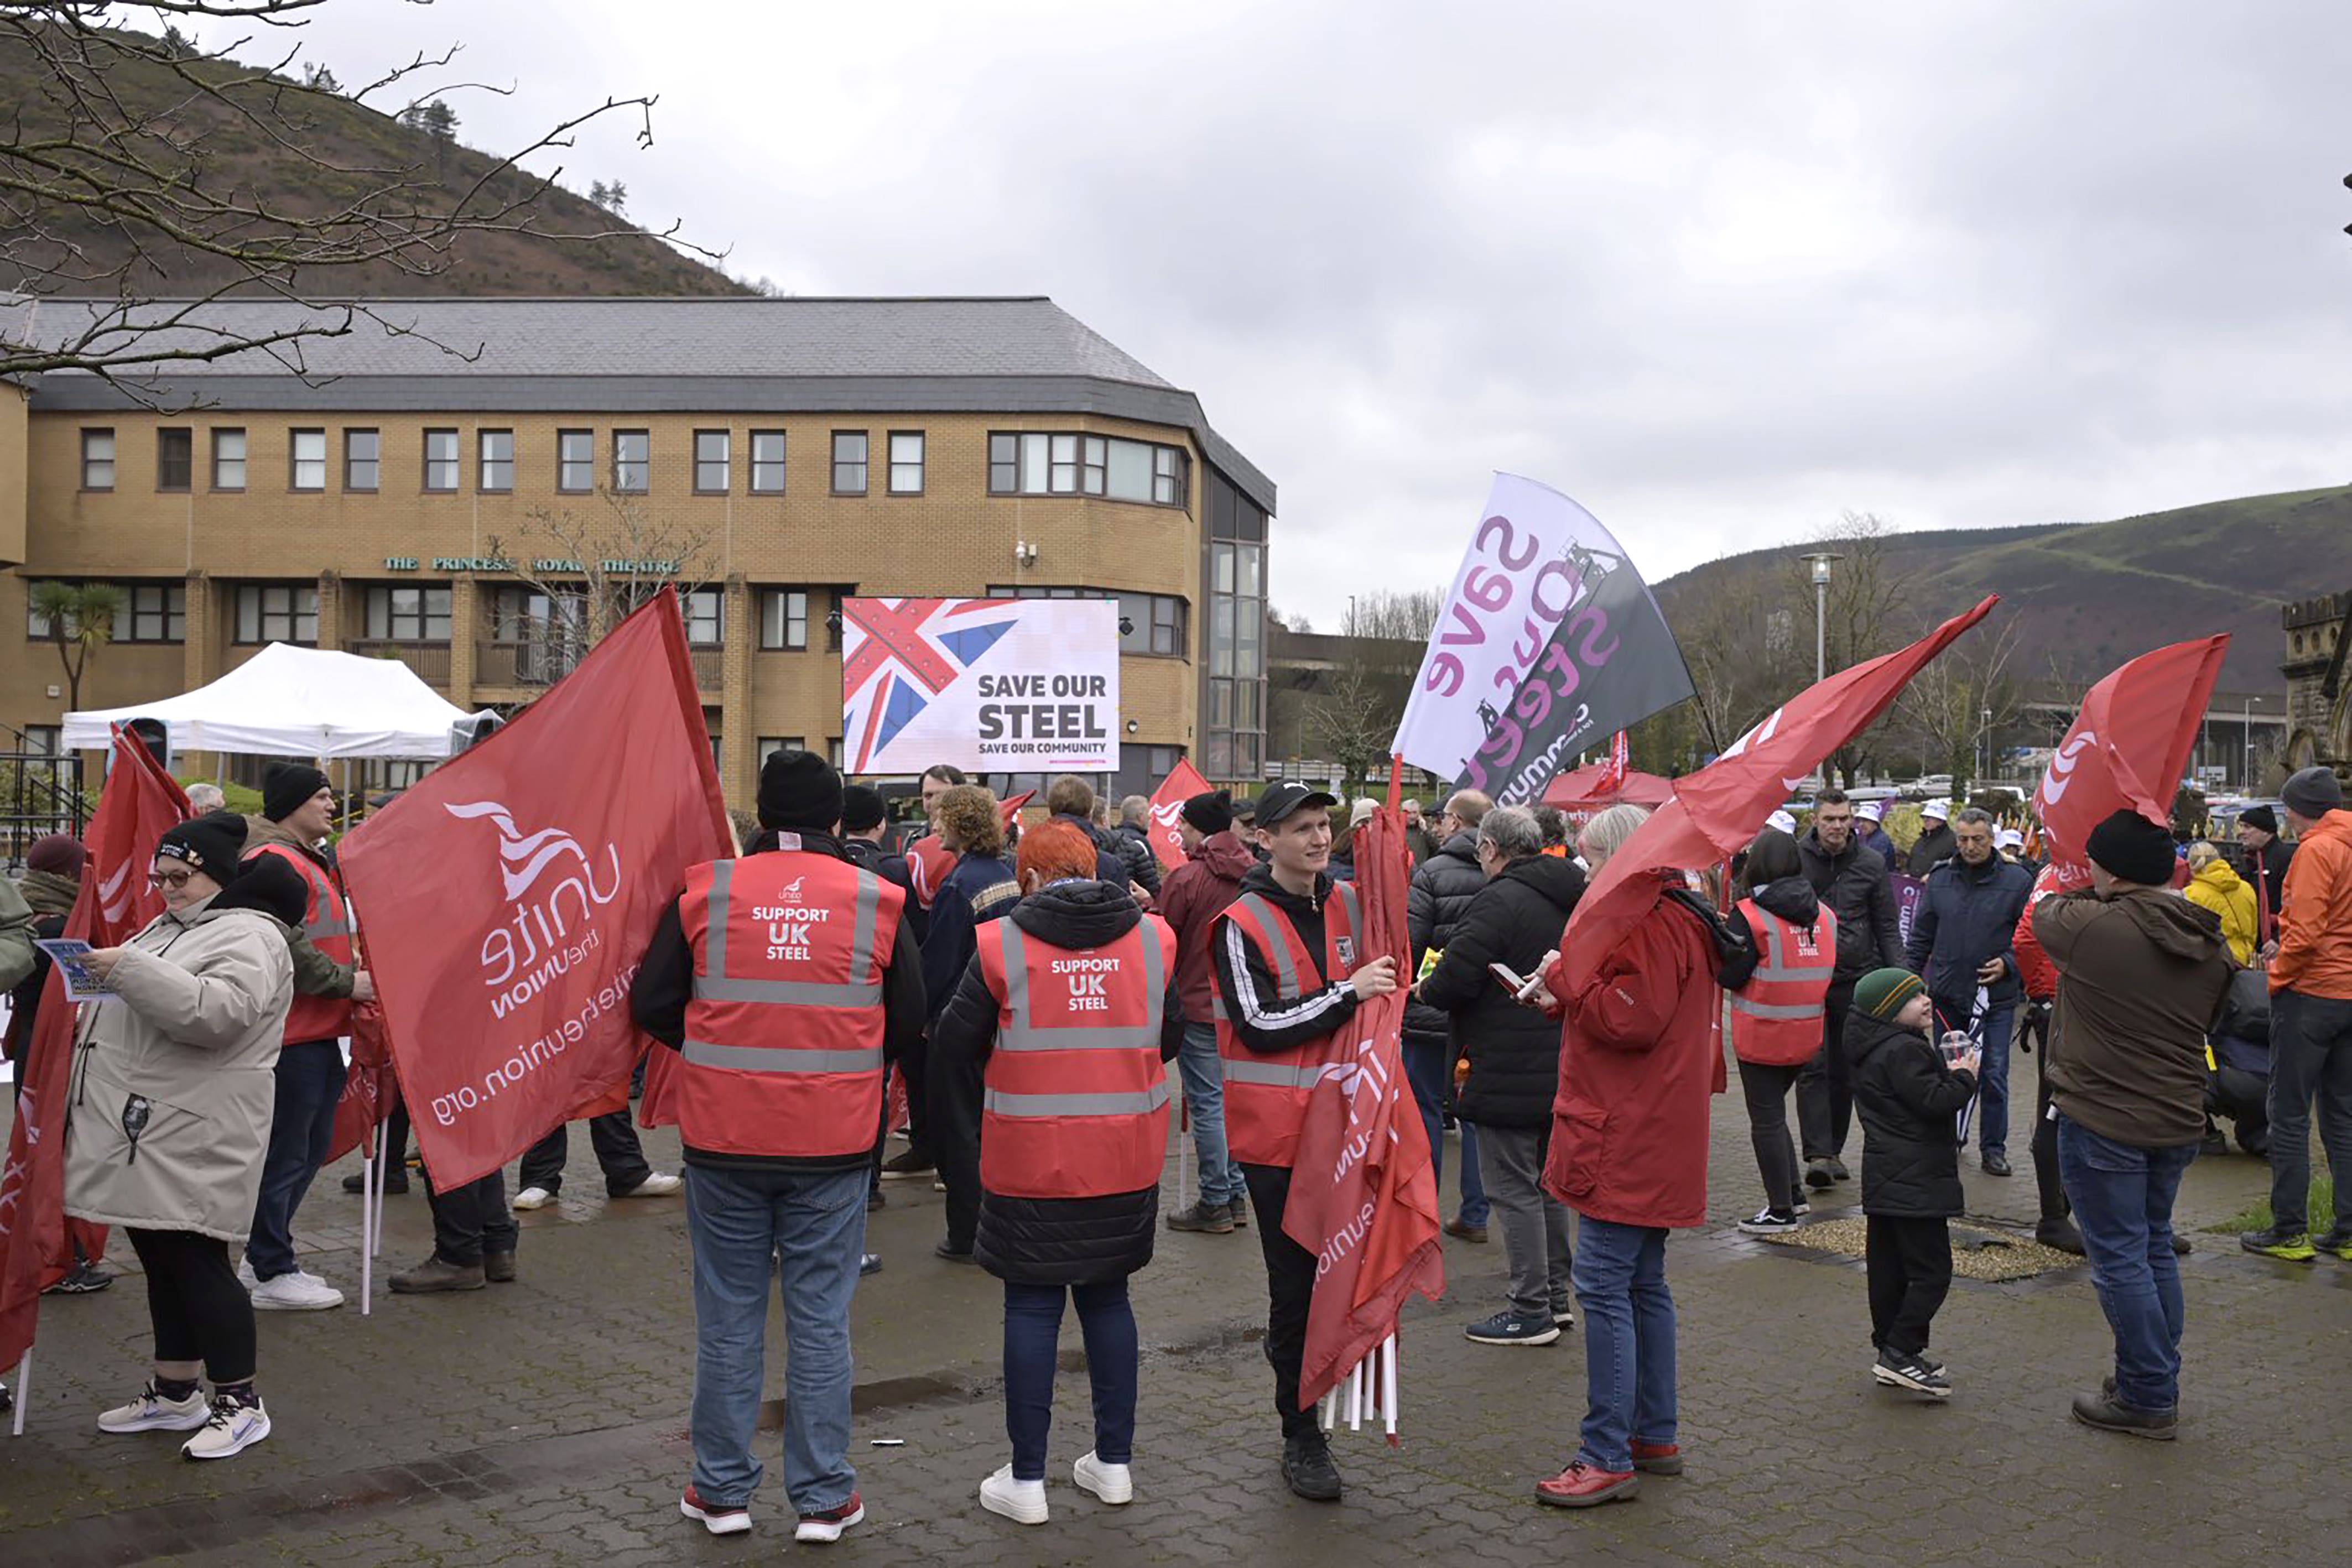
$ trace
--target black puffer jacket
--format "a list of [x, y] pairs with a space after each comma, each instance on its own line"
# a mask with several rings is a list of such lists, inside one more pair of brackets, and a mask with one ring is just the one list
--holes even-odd
[[1947, 823], [1931, 831], [1922, 831], [1908, 852], [1906, 869], [1909, 875], [1923, 879], [1938, 864], [1958, 853], [1958, 843], [1955, 831]]
[[[1158, 1185], [1134, 1192], [1079, 1199], [1020, 1198], [985, 1192], [979, 1181], [980, 1130], [985, 1064], [995, 1045], [999, 1009], [975, 955], [950, 1004], [933, 1025], [929, 1051], [930, 1113], [941, 1172], [949, 1189], [948, 1241], [952, 1248], [971, 1247], [983, 1269], [1012, 1282], [1042, 1285], [1092, 1283], [1126, 1278], [1147, 1265], [1152, 1257], [1158, 1214]], [[1101, 881], [1054, 883], [1023, 899], [1005, 918], [1042, 943], [1072, 951], [1104, 946], [1129, 933], [1144, 916], [1124, 889]], [[1172, 970], [1160, 1034], [1161, 1061], [1172, 1060], [1181, 1046], [1185, 1019]]]
[[1976, 1093], [1975, 1076], [1948, 1068], [1925, 1035], [1874, 1018], [1857, 1009], [1848, 1014], [1844, 1037], [1854, 1106], [1864, 1128], [1862, 1197], [1864, 1214], [1909, 1218], [1949, 1218], [1964, 1211], [1964, 1195], [1958, 1173], [1954, 1118]]
[[1838, 925], [1834, 988], [1851, 987], [1873, 968], [1906, 965], [1896, 909], [1885, 858], [1853, 838], [1842, 852], [1832, 856], [1821, 843], [1817, 831], [1810, 830], [1798, 841], [1799, 857], [1807, 881], [1835, 917]]
[[1475, 895], [1419, 994], [1431, 1009], [1450, 1017], [1454, 1058], [1468, 1057], [1471, 1069], [1456, 1097], [1460, 1117], [1478, 1125], [1536, 1129], [1549, 1124], [1559, 1084], [1561, 1023], [1514, 1000], [1486, 969], [1498, 961], [1522, 976], [1532, 976], [1547, 953], [1559, 946], [1562, 930], [1585, 885], [1584, 874], [1570, 860], [1537, 854], [1510, 863]]
[[1120, 846], [1120, 841], [1110, 830], [1098, 826], [1088, 818], [1068, 813], [1057, 813], [1050, 820], [1073, 825], [1087, 835], [1097, 845], [1097, 878], [1124, 890], [1131, 880], [1129, 858]]
[[1109, 830], [1118, 848], [1130, 881], [1156, 898], [1161, 889], [1161, 867], [1144, 828], [1134, 824], [1123, 822]]
[[[1477, 834], [1467, 831], [1455, 834], [1412, 873], [1408, 897], [1409, 940], [1414, 974], [1418, 973], [1426, 951], [1446, 946], [1487, 881], [1476, 854]], [[1445, 1043], [1451, 1036], [1450, 1021], [1444, 1012], [1419, 1003], [1409, 1003], [1402, 1032], [1413, 1043]]]

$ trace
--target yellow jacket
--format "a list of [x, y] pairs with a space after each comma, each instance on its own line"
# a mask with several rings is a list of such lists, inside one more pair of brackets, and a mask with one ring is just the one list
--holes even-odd
[[2259, 941], [2259, 910], [2255, 891], [2226, 862], [2215, 859], [2193, 875], [2184, 891], [2188, 900], [2216, 913], [2234, 959], [2242, 966], [2250, 963]]

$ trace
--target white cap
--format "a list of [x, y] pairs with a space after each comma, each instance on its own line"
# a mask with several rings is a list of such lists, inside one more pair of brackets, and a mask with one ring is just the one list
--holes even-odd
[[1932, 799], [1922, 803], [1918, 813], [1923, 817], [1932, 817], [1948, 822], [1951, 816], [1951, 801], [1948, 799]]
[[1996, 847], [2003, 849], [2022, 849], [2024, 842], [2024, 838], [2021, 832], [2014, 829], [2001, 829], [1996, 835]]
[[1876, 800], [1864, 800], [1853, 808], [1854, 815], [1858, 818], [1874, 822], [1880, 822], [1883, 819], [1883, 804]]
[[1773, 811], [1768, 819], [1768, 827], [1793, 835], [1796, 831], [1797, 824], [1794, 817], [1786, 809]]

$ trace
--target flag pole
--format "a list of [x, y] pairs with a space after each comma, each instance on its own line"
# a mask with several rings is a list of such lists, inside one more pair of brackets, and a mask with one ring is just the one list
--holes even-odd
[[28, 1396], [30, 1370], [32, 1363], [32, 1347], [28, 1345], [23, 1354], [16, 1368], [17, 1382], [12, 1422], [12, 1437], [23, 1436]]
[[382, 1126], [380, 1123], [362, 1145], [362, 1171], [361, 1316], [370, 1316], [371, 1306], [374, 1212], [373, 1195], [382, 1142]]

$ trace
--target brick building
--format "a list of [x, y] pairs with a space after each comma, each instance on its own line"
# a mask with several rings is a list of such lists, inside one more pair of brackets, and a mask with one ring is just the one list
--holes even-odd
[[[0, 674], [0, 722], [50, 745], [66, 702], [59, 664], [29, 609], [32, 582], [106, 580], [123, 590], [115, 641], [94, 655], [79, 697], [85, 708], [136, 704], [210, 682], [274, 639], [399, 658], [461, 707], [523, 705], [578, 658], [583, 587], [557, 538], [606, 559], [642, 547], [685, 594], [696, 672], [728, 793], [741, 801], [765, 749], [840, 746], [839, 602], [846, 595], [1115, 596], [1122, 603], [1122, 789], [1149, 785], [1181, 755], [1218, 779], [1258, 777], [1265, 758], [1264, 618], [1272, 482], [1210, 426], [1200, 403], [1043, 298], [916, 299], [377, 299], [350, 334], [206, 362], [167, 361], [134, 393], [87, 373], [49, 373], [0, 391], [0, 625], [25, 630]], [[52, 342], [92, 306], [0, 298], [0, 334]], [[205, 307], [205, 326], [255, 338], [287, 328], [301, 308], [256, 299]]]
[[2352, 775], [2352, 692], [2347, 685], [2347, 656], [2352, 653], [2352, 591], [2286, 604], [2282, 612], [2288, 654], [2281, 668], [2288, 682], [2288, 742], [2284, 767], [2289, 771], [2317, 764], [2330, 765], [2341, 775]]

